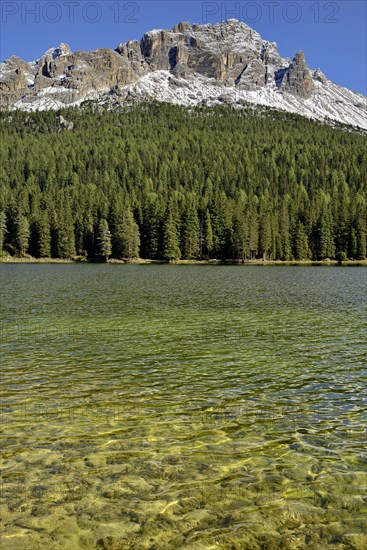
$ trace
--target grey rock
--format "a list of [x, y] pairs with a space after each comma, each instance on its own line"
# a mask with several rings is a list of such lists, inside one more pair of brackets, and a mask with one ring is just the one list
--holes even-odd
[[280, 86], [281, 90], [290, 92], [293, 95], [306, 99], [312, 96], [314, 89], [314, 84], [309, 70], [306, 63], [304, 53], [299, 50], [285, 73]]
[[60, 126], [68, 130], [72, 130], [74, 126], [74, 124], [71, 120], [70, 122], [65, 119], [62, 115], [60, 115], [59, 120]]
[[235, 81], [236, 86], [241, 89], [244, 89], [249, 91], [253, 91], [259, 88], [263, 88], [266, 83], [266, 71], [263, 63], [260, 58], [252, 60], [249, 64], [245, 66], [243, 70], [240, 74]]
[[177, 78], [187, 78], [199, 75], [230, 86], [236, 86], [244, 90], [252, 90], [265, 85], [270, 64], [278, 66], [282, 61], [277, 51], [276, 44], [264, 42], [258, 34], [245, 24], [235, 20], [231, 20], [215, 25], [192, 25], [187, 22], [182, 22], [174, 26], [172, 30], [156, 30], [145, 33], [140, 43], [135, 40], [120, 44], [114, 51], [107, 49], [73, 53], [67, 44], [61, 44], [56, 48], [48, 50], [36, 63], [33, 69], [21, 60], [12, 58], [6, 62], [8, 70], [3, 72], [0, 81], [0, 91], [5, 92], [3, 96], [3, 104], [10, 105], [19, 99], [19, 95], [13, 98], [5, 93], [17, 91], [29, 92], [25, 73], [34, 71], [34, 94], [49, 88], [57, 89], [62, 87], [64, 102], [71, 103], [91, 93], [107, 89], [115, 90], [119, 87], [133, 83], [145, 75], [155, 71], [169, 71]]
[[322, 83], [322, 84], [326, 84], [327, 83], [327, 79], [326, 77], [319, 68], [314, 71], [313, 71], [312, 75], [313, 79]]
[[1, 73], [2, 77], [0, 80], [0, 92], [6, 93], [11, 92], [9, 93], [16, 92], [22, 90], [26, 90], [28, 86], [28, 82], [26, 76], [27, 74], [32, 72], [30, 65], [21, 59], [15, 56], [14, 55], [2, 64], [2, 69]]
[[[311, 72], [307, 66], [303, 52], [298, 52], [292, 61], [279, 55], [276, 43], [263, 40], [259, 34], [244, 23], [231, 19], [223, 23], [201, 25], [182, 22], [174, 26], [172, 30], [155, 30], [145, 33], [140, 41], [132, 40], [119, 44], [115, 50], [104, 48], [93, 51], [78, 51], [73, 53], [66, 43], [49, 50], [36, 62], [28, 63], [14, 56], [0, 65], [0, 96], [1, 108], [21, 108], [27, 110], [58, 108], [72, 104], [79, 104], [88, 99], [94, 99], [102, 103], [122, 105], [126, 102], [139, 101], [144, 98], [178, 102], [188, 100], [203, 104], [211, 104], [217, 101], [241, 104], [248, 97], [255, 103], [258, 97], [266, 98], [267, 104], [308, 115], [321, 117], [330, 116], [337, 120], [355, 123], [364, 127], [366, 100], [363, 96], [337, 86], [329, 81], [319, 69]], [[315, 96], [315, 106], [304, 101]], [[225, 88], [226, 94], [222, 93], [221, 88]]]

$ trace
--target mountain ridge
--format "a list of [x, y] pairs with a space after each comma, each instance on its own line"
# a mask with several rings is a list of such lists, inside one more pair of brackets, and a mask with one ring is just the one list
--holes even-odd
[[140, 41], [132, 40], [119, 44], [115, 49], [102, 48], [92, 51], [78, 51], [73, 53], [68, 45], [63, 43], [49, 50], [37, 61], [28, 63], [14, 55], [0, 65], [0, 100], [2, 109], [19, 109], [27, 111], [46, 110], [79, 105], [85, 101], [93, 100], [106, 105], [119, 105], [149, 99], [190, 106], [203, 105], [253, 103], [300, 114], [308, 118], [327, 121], [333, 120], [367, 129], [367, 97], [337, 85], [327, 79], [320, 69], [309, 70], [303, 51], [298, 51], [292, 60], [280, 56], [276, 43], [263, 40], [259, 33], [244, 23], [233, 18], [221, 23], [200, 25], [181, 22], [169, 30], [156, 29], [146, 32]]

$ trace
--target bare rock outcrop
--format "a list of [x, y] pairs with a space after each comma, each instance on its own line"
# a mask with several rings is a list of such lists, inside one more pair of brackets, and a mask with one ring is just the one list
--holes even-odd
[[292, 60], [280, 57], [276, 43], [263, 40], [257, 32], [238, 20], [231, 19], [217, 24], [193, 25], [187, 22], [178, 23], [172, 30], [153, 30], [145, 33], [140, 41], [130, 40], [119, 45], [114, 50], [105, 48], [89, 51], [78, 51], [73, 53], [68, 45], [63, 43], [49, 50], [37, 61], [30, 63], [13, 56], [0, 65], [0, 100], [2, 108], [19, 108], [28, 110], [47, 109], [57, 109], [69, 105], [77, 105], [87, 100], [118, 105], [147, 98], [189, 105], [203, 105], [217, 103], [236, 103], [240, 105], [247, 101], [267, 105], [318, 118], [329, 118], [366, 127], [366, 97], [331, 83], [320, 70], [309, 71], [303, 52], [299, 51]]
[[314, 85], [311, 74], [306, 63], [305, 57], [303, 51], [298, 51], [285, 74], [281, 84], [281, 89], [290, 93], [303, 99], [307, 99], [312, 96], [314, 89]]

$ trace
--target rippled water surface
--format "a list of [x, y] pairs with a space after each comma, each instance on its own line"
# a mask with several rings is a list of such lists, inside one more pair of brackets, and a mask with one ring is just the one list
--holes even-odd
[[180, 548], [236, 550], [326, 548], [363, 550], [367, 547], [366, 326], [366, 268], [224, 266], [41, 265], [1, 265], [2, 425], [2, 548], [9, 550], [59, 549], [160, 550]]

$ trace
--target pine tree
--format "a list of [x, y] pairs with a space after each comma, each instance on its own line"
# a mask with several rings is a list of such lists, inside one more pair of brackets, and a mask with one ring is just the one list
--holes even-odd
[[[274, 259], [279, 260], [285, 259], [283, 250], [282, 241], [281, 237], [279, 233], [276, 233], [274, 239], [274, 251], [273, 255]], [[286, 258], [287, 260], [290, 258]]]
[[4, 245], [5, 236], [7, 232], [6, 221], [6, 216], [4, 212], [0, 212], [0, 254], [3, 249]]
[[37, 217], [34, 217], [31, 223], [30, 228], [30, 234], [29, 253], [33, 256], [38, 258], [45, 257], [50, 257], [51, 253], [51, 239], [50, 226], [47, 213], [44, 211], [39, 213]]
[[299, 220], [297, 224], [294, 237], [294, 256], [296, 260], [306, 260], [310, 258], [310, 253], [307, 234], [303, 225]]
[[179, 246], [179, 240], [176, 222], [173, 215], [171, 210], [168, 210], [164, 224], [163, 231], [163, 254], [165, 259], [172, 260], [176, 260], [181, 258], [181, 252]]
[[57, 253], [58, 257], [67, 259], [71, 259], [76, 254], [75, 247], [75, 242], [74, 225], [72, 216], [71, 212], [71, 208], [68, 200], [61, 206], [58, 222], [57, 235]]
[[121, 229], [121, 223], [123, 215], [123, 207], [121, 194], [116, 193], [115, 194], [116, 199], [112, 201], [110, 208], [110, 214], [108, 218], [108, 224], [111, 232], [112, 252], [112, 256], [115, 258], [121, 258], [123, 254], [122, 246]]
[[348, 250], [349, 248], [349, 252], [348, 256], [354, 259], [356, 259], [358, 254], [358, 243], [357, 232], [354, 227], [352, 227], [350, 233], [349, 245]]
[[86, 211], [79, 213], [75, 223], [75, 243], [78, 255], [93, 256], [95, 252], [95, 245], [94, 224], [93, 215], [91, 211], [86, 210]]
[[211, 222], [211, 218], [209, 210], [206, 210], [205, 213], [203, 229], [203, 252], [207, 259], [209, 259], [213, 248], [213, 234]]
[[356, 259], [361, 260], [366, 258], [366, 247], [367, 249], [366, 240], [366, 235], [367, 235], [364, 222], [360, 219], [358, 219], [357, 224], [357, 232], [356, 230], [357, 242]]
[[322, 260], [326, 258], [331, 258], [335, 256], [335, 249], [332, 228], [332, 222], [330, 204], [330, 196], [322, 190], [320, 190], [317, 196], [317, 201], [319, 208], [319, 213], [317, 221], [314, 227], [313, 235], [314, 251], [314, 257], [319, 260]]
[[100, 250], [101, 255], [105, 257], [107, 263], [112, 251], [111, 238], [111, 234], [108, 225], [107, 220], [101, 219], [99, 224], [98, 233], [98, 242]]
[[[158, 259], [164, 256], [165, 235], [168, 229], [166, 207], [169, 203], [180, 250], [185, 257], [215, 257], [226, 259], [235, 256], [255, 258], [261, 255], [288, 260], [296, 255], [304, 257], [309, 246], [313, 258], [364, 258], [366, 243], [367, 150], [365, 134], [317, 124], [293, 115], [263, 111], [260, 117], [248, 111], [221, 107], [187, 110], [175, 106], [151, 104], [116, 113], [98, 112], [93, 109], [73, 110], [68, 115], [75, 123], [75, 132], [58, 132], [50, 113], [13, 113], [11, 122], [6, 113], [0, 114], [2, 137], [0, 152], [0, 212], [6, 213], [6, 249], [18, 251], [18, 212], [27, 217], [31, 225], [27, 252], [33, 255], [48, 255], [50, 228], [52, 257], [71, 257], [76, 253], [92, 256], [99, 252], [97, 240], [99, 220], [106, 219], [112, 236], [113, 256], [126, 257], [135, 253], [141, 232], [141, 255]], [[123, 220], [128, 209], [133, 213], [133, 222]], [[240, 203], [246, 222], [236, 212]], [[202, 221], [198, 229], [197, 213]], [[242, 239], [245, 230], [249, 238]]]
[[142, 236], [142, 249], [141, 254], [143, 258], [158, 259], [160, 230], [160, 221], [159, 210], [156, 196], [153, 195], [146, 200], [143, 207]]
[[39, 217], [40, 222], [39, 243], [39, 257], [50, 257], [51, 253], [51, 237], [50, 224], [48, 215], [46, 211], [45, 211], [40, 214], [40, 219]]
[[[350, 195], [348, 186], [343, 175], [343, 178], [340, 184], [340, 188], [335, 185], [333, 200], [334, 213], [335, 233], [336, 257], [339, 261], [343, 261], [347, 259], [348, 252], [349, 222]], [[333, 175], [335, 180], [339, 180], [335, 170], [334, 169]]]
[[211, 214], [211, 220], [213, 235], [213, 249], [215, 257], [226, 258], [230, 258], [232, 251], [232, 234], [233, 228], [232, 217], [233, 207], [231, 204], [224, 191], [215, 194], [210, 208]]
[[314, 255], [316, 259], [321, 260], [328, 258], [334, 257], [335, 253], [335, 249], [332, 236], [331, 227], [329, 216], [325, 215], [321, 215], [315, 227], [314, 232], [314, 237], [315, 249]]
[[365, 259], [367, 254], [367, 253], [366, 232], [362, 229], [360, 229], [357, 233], [357, 250], [356, 259], [361, 260]]
[[22, 215], [19, 215], [17, 220], [16, 233], [16, 244], [18, 253], [22, 256], [25, 255], [28, 248], [30, 235], [30, 229], [29, 222], [26, 216]]
[[259, 250], [262, 255], [264, 260], [269, 259], [272, 245], [271, 220], [270, 214], [271, 213], [267, 212], [262, 215], [260, 222], [259, 231]]
[[249, 243], [249, 232], [248, 221], [242, 208], [237, 208], [234, 218], [233, 239], [233, 250], [234, 258], [237, 259], [243, 260], [248, 257], [250, 252]]
[[282, 202], [280, 215], [279, 216], [279, 226], [280, 242], [279, 249], [277, 253], [277, 257], [278, 259], [287, 261], [291, 259], [292, 255], [291, 241], [290, 226], [290, 222], [289, 207], [290, 197], [291, 196], [287, 195]]
[[199, 221], [196, 208], [192, 199], [191, 199], [186, 209], [185, 213], [183, 217], [183, 236], [182, 240], [183, 244], [183, 256], [187, 259], [194, 259], [198, 258], [200, 245], [199, 242]]
[[249, 239], [250, 260], [256, 257], [258, 250], [259, 233], [258, 228], [258, 218], [255, 205], [251, 205], [248, 212]]
[[358, 194], [357, 201], [357, 205], [355, 217], [356, 237], [357, 244], [356, 245], [356, 259], [366, 259], [366, 251], [367, 245], [366, 241], [367, 229], [367, 211], [366, 202], [364, 197]]
[[117, 253], [117, 257], [131, 259], [139, 257], [140, 239], [140, 234], [138, 226], [135, 221], [131, 209], [127, 208], [124, 213], [120, 222], [117, 224], [114, 237], [115, 245], [115, 253]]

